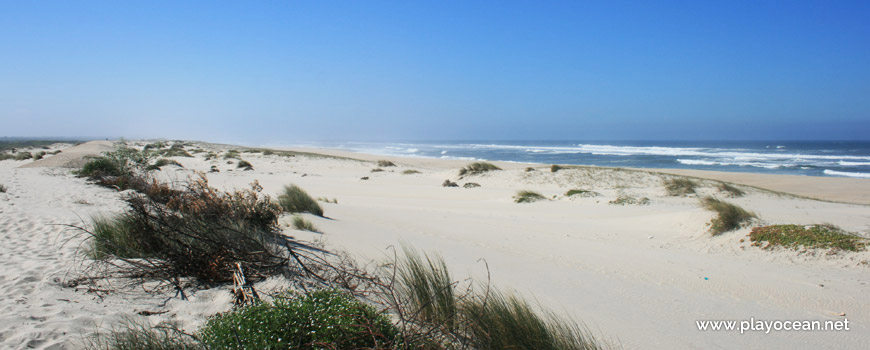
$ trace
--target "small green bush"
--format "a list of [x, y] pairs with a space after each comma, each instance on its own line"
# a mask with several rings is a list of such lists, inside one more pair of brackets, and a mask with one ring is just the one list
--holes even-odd
[[108, 176], [120, 176], [125, 174], [123, 169], [118, 163], [107, 157], [97, 157], [87, 161], [77, 173], [79, 175], [94, 178]]
[[396, 164], [390, 161], [386, 160], [378, 160], [377, 163], [378, 167], [395, 167], [396, 165]]
[[244, 168], [244, 170], [253, 170], [251, 163], [245, 160], [240, 160], [237, 164], [236, 168]]
[[266, 156], [270, 155], [274, 155], [276, 153], [273, 150], [269, 149], [264, 149], [262, 152], [263, 155]]
[[223, 157], [225, 160], [234, 158], [237, 159], [241, 159], [239, 151], [235, 150], [229, 150], [231, 151], [227, 151], [227, 152]]
[[419, 174], [421, 173], [420, 171], [411, 169], [410, 169], [402, 171], [404, 172], [401, 173], [405, 175]]
[[616, 205], [648, 205], [650, 202], [649, 198], [645, 197], [638, 198], [624, 194], [620, 194], [617, 198], [609, 202], [609, 204]]
[[559, 171], [559, 170], [563, 170], [567, 168], [557, 165], [553, 164], [550, 169], [552, 173], [555, 173]]
[[664, 180], [664, 185], [667, 192], [670, 196], [680, 196], [687, 195], [695, 193], [695, 189], [698, 185], [697, 183], [689, 179], [685, 178], [672, 178]]
[[34, 156], [30, 153], [26, 152], [20, 152], [15, 155], [14, 159], [17, 161], [32, 159], [33, 157]]
[[386, 316], [378, 313], [374, 308], [338, 291], [330, 290], [321, 290], [301, 295], [286, 294], [275, 298], [274, 303], [263, 302], [216, 316], [208, 320], [204, 327], [198, 332], [201, 340], [209, 349], [292, 349], [307, 350], [336, 349], [390, 349], [397, 341], [399, 331]]
[[529, 203], [547, 199], [539, 193], [531, 191], [524, 190], [518, 192], [514, 198], [516, 203]]
[[292, 222], [295, 229], [300, 230], [314, 232], [320, 232], [314, 224], [300, 216], [293, 216], [293, 220]]
[[736, 205], [722, 201], [712, 197], [708, 196], [701, 199], [702, 205], [705, 209], [716, 212], [717, 216], [712, 219], [710, 223], [711, 227], [711, 234], [718, 235], [728, 231], [738, 229], [751, 220], [757, 217], [754, 213], [747, 211]]
[[34, 153], [32, 154], [32, 158], [34, 161], [41, 160], [47, 153], [44, 151], [39, 151], [41, 152]]
[[384, 170], [380, 168], [373, 168], [370, 172], [374, 173], [375, 172], [383, 172]]
[[720, 191], [728, 193], [730, 197], [741, 197], [746, 194], [745, 193], [744, 191], [730, 184], [722, 182], [717, 187]]
[[868, 243], [867, 239], [849, 233], [831, 225], [773, 225], [771, 226], [757, 227], [753, 228], [749, 236], [753, 246], [762, 246], [762, 242], [767, 242], [762, 249], [771, 249], [776, 246], [780, 246], [791, 249], [798, 249], [802, 247], [809, 249], [840, 249], [848, 251], [863, 251]]
[[315, 200], [302, 189], [295, 185], [292, 184], [284, 187], [284, 192], [277, 197], [280, 205], [285, 212], [296, 213], [306, 212], [323, 217], [323, 210]]
[[576, 195], [581, 195], [589, 192], [591, 191], [579, 189], [570, 189], [572, 190], [567, 191], [565, 195], [566, 197], [570, 197]]
[[183, 167], [181, 164], [174, 160], [169, 159], [165, 158], [160, 158], [153, 164], [150, 165], [145, 169], [150, 171], [153, 170], [157, 170], [164, 166], [169, 165], [174, 165], [179, 167]]
[[476, 162], [464, 167], [459, 170], [459, 176], [470, 175], [474, 175], [479, 174], [490, 171], [499, 170], [503, 170], [496, 165], [486, 162]]

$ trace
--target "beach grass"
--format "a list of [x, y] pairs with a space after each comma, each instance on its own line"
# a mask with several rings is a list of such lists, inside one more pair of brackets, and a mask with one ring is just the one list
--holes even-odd
[[391, 161], [385, 160], [378, 160], [377, 162], [377, 166], [380, 167], [394, 167], [397, 165]]
[[486, 162], [474, 162], [464, 167], [459, 170], [459, 176], [470, 175], [474, 175], [481, 174], [486, 172], [498, 170], [503, 170], [496, 165]]
[[555, 173], [561, 170], [568, 169], [564, 167], [559, 165], [557, 165], [555, 164], [550, 167], [550, 171], [553, 173]]
[[609, 204], [614, 205], [646, 205], [650, 204], [649, 198], [645, 197], [638, 198], [625, 194], [620, 194], [617, 198], [613, 200], [608, 202]]
[[741, 197], [745, 195], [745, 191], [744, 191], [740, 189], [735, 186], [728, 183], [722, 182], [717, 187], [721, 192], [725, 192], [726, 193], [731, 197]]
[[237, 168], [241, 168], [245, 170], [253, 170], [253, 167], [251, 163], [245, 160], [239, 160], [239, 161], [236, 166]]
[[718, 235], [728, 231], [734, 230], [739, 228], [753, 219], [758, 217], [757, 215], [736, 205], [722, 201], [710, 196], [706, 196], [701, 199], [702, 206], [706, 209], [717, 213], [716, 217], [713, 218], [710, 223], [712, 235]]
[[767, 249], [771, 249], [778, 246], [796, 250], [802, 247], [806, 249], [829, 249], [851, 251], [864, 251], [868, 243], [868, 239], [852, 234], [832, 225], [791, 225], [773, 225], [753, 228], [749, 235], [753, 245]]
[[402, 172], [402, 174], [407, 175], [418, 174], [422, 173], [420, 171], [412, 169], [407, 169]]
[[86, 340], [86, 342], [82, 348], [86, 350], [207, 350], [201, 345], [190, 335], [185, 334], [173, 325], [161, 325], [152, 328], [144, 323], [148, 321], [138, 322], [128, 319], [121, 323], [120, 327], [116, 327], [107, 333], [98, 332]]
[[566, 197], [570, 197], [576, 195], [581, 195], [591, 192], [587, 190], [577, 189], [572, 189], [568, 191], [565, 194]]
[[407, 246], [403, 246], [404, 259], [399, 260], [396, 264], [397, 286], [396, 291], [410, 302], [411, 311], [418, 315], [423, 321], [444, 326], [448, 329], [454, 329], [457, 321], [457, 304], [454, 287], [454, 282], [444, 261], [438, 254], [422, 254]]
[[675, 177], [664, 180], [664, 186], [669, 196], [686, 196], [684, 195], [694, 194], [698, 183], [687, 178], [678, 177]]
[[285, 212], [298, 213], [306, 212], [323, 217], [323, 210], [317, 202], [305, 191], [301, 188], [293, 184], [285, 186], [283, 192], [278, 197], [278, 202]]
[[293, 227], [298, 230], [314, 232], [320, 233], [319, 229], [311, 222], [298, 215], [294, 215], [292, 221]]
[[514, 196], [514, 201], [517, 203], [530, 203], [546, 199], [547, 198], [537, 192], [525, 190], [517, 192], [516, 196]]
[[157, 160], [152, 164], [146, 167], [146, 170], [157, 170], [164, 166], [169, 165], [174, 165], [179, 167], [183, 167], [181, 164], [174, 160], [165, 158], [161, 158]]
[[373, 173], [376, 172], [381, 172], [385, 171], [381, 168], [374, 168], [369, 171]]

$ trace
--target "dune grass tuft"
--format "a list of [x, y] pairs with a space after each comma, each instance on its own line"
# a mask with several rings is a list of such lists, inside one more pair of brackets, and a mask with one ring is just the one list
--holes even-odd
[[374, 168], [369, 171], [373, 173], [376, 172], [383, 172], [384, 170], [380, 168]]
[[294, 229], [306, 231], [315, 232], [319, 233], [320, 232], [313, 223], [309, 221], [298, 215], [294, 215], [292, 221]]
[[395, 167], [396, 165], [396, 164], [390, 161], [386, 160], [378, 160], [377, 162], [377, 166], [380, 167]]
[[402, 172], [402, 174], [407, 175], [418, 174], [422, 173], [420, 171], [412, 169], [407, 169]]
[[839, 249], [849, 251], [863, 251], [869, 242], [864, 238], [849, 233], [832, 225], [773, 225], [753, 228], [749, 236], [753, 246], [758, 246], [768, 250], [778, 246], [796, 250], [802, 247], [806, 249]]
[[292, 184], [284, 187], [284, 191], [278, 197], [278, 202], [285, 212], [296, 213], [306, 212], [323, 217], [323, 210], [317, 202], [301, 188]]
[[474, 162], [464, 167], [459, 170], [459, 176], [470, 175], [475, 175], [491, 171], [502, 170], [502, 169], [495, 165], [487, 162]]
[[555, 164], [551, 166], [550, 169], [551, 172], [554, 173], [558, 172], [559, 170], [563, 170], [567, 168]]
[[4, 185], [0, 184], [0, 193], [5, 193], [7, 192], [7, 188]]
[[450, 329], [456, 324], [457, 304], [454, 287], [454, 282], [444, 261], [439, 255], [422, 254], [411, 248], [403, 245], [404, 259], [398, 261], [396, 265], [397, 285], [397, 292], [410, 302], [411, 310], [417, 313], [423, 321], [443, 325]]
[[181, 164], [174, 160], [169, 159], [165, 158], [160, 158], [152, 164], [146, 167], [146, 170], [157, 170], [164, 166], [169, 165], [174, 165], [179, 167], [183, 167]]
[[717, 216], [712, 219], [710, 223], [711, 227], [711, 234], [718, 235], [728, 231], [734, 230], [739, 228], [753, 219], [757, 217], [757, 215], [742, 208], [736, 205], [719, 200], [710, 196], [701, 199], [702, 206], [706, 209], [716, 212]]
[[240, 160], [237, 164], [236, 168], [241, 168], [245, 170], [253, 170], [252, 164], [249, 162], [245, 160]]
[[570, 197], [576, 195], [581, 195], [591, 192], [587, 190], [577, 189], [572, 189], [568, 191], [565, 194], [566, 197]]
[[737, 187], [727, 183], [723, 182], [716, 187], [721, 191], [726, 193], [731, 197], [741, 197], [745, 195], [745, 192]]
[[16, 161], [20, 161], [24, 160], [33, 159], [33, 155], [31, 153], [25, 152], [22, 152], [15, 154], [14, 158]]
[[108, 334], [98, 333], [88, 339], [83, 349], [88, 350], [207, 350], [203, 346], [196, 342], [192, 337], [181, 332], [171, 325], [163, 325], [156, 327], [151, 327], [139, 322], [127, 320], [118, 327], [112, 330]]
[[518, 192], [514, 199], [516, 203], [530, 203], [547, 199], [539, 193], [532, 191], [524, 190]]
[[668, 195], [673, 196], [682, 196], [696, 193], [695, 192], [695, 188], [699, 185], [696, 182], [686, 178], [671, 178], [664, 180], [664, 185]]
[[617, 198], [609, 202], [609, 204], [614, 205], [646, 205], [650, 204], [650, 199], [646, 197], [642, 197], [638, 198], [625, 194], [620, 194]]

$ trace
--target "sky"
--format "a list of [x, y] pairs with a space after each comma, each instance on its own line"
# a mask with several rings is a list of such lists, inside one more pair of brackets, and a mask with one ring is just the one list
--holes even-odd
[[168, 138], [258, 144], [322, 140], [388, 141], [401, 140], [870, 140], [870, 1], [374, 1], [0, 1], [0, 136]]

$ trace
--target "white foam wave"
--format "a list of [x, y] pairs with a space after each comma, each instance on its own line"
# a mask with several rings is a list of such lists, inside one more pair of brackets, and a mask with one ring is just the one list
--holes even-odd
[[795, 166], [795, 164], [779, 164], [773, 163], [751, 162], [738, 162], [716, 161], [705, 160], [685, 159], [677, 159], [678, 162], [683, 164], [690, 165], [707, 165], [730, 166], [747, 166], [763, 168], [770, 169], [774, 169], [784, 167], [788, 167]]
[[870, 162], [855, 162], [843, 161], [839, 161], [838, 164], [842, 166], [870, 166]]
[[870, 173], [850, 172], [844, 172], [825, 169], [823, 172], [824, 174], [829, 175], [842, 176], [860, 178], [870, 178]]

